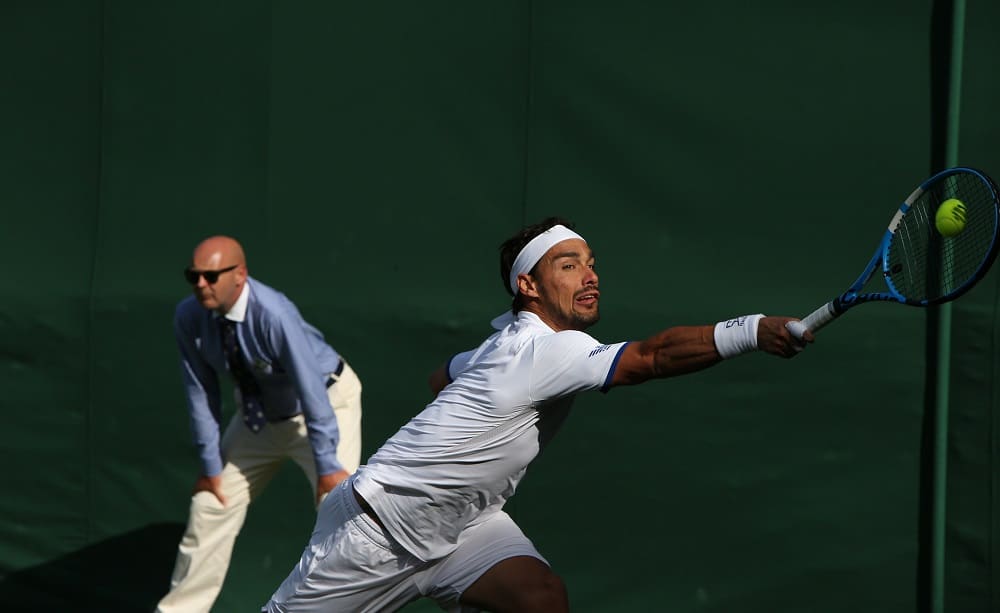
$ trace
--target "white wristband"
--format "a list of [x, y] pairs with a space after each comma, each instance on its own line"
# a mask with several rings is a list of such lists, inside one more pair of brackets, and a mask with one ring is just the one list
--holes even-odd
[[714, 339], [717, 351], [723, 359], [727, 359], [758, 349], [757, 335], [759, 320], [765, 316], [762, 314], [752, 314], [724, 321], [717, 323], [714, 330]]

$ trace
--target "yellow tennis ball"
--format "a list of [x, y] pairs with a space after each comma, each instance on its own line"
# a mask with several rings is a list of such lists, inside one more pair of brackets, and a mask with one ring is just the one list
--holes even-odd
[[967, 211], [965, 206], [959, 199], [951, 198], [944, 201], [937, 210], [935, 217], [935, 225], [940, 234], [946, 237], [953, 237], [959, 234], [965, 229], [966, 223], [966, 215]]

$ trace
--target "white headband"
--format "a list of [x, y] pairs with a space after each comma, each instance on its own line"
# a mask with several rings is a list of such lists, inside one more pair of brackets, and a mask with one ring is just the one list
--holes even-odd
[[512, 292], [516, 296], [518, 292], [518, 286], [517, 281], [518, 275], [529, 273], [548, 250], [561, 241], [572, 239], [585, 240], [578, 234], [562, 225], [555, 225], [528, 242], [515, 259], [510, 272], [509, 281]]

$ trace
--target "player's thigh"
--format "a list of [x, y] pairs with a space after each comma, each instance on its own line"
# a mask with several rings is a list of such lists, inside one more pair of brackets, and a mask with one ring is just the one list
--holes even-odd
[[568, 611], [568, 598], [565, 587], [560, 577], [553, 572], [548, 565], [537, 558], [529, 556], [517, 556], [502, 560], [492, 567], [478, 579], [463, 593], [460, 602], [463, 606], [462, 611], [475, 610], [485, 610], [497, 613], [560, 613]]
[[501, 613], [506, 611], [559, 613], [568, 607], [564, 586], [531, 542], [507, 514], [502, 512], [485, 522], [467, 530], [455, 552], [418, 575], [417, 580], [424, 594], [436, 600], [442, 607], [452, 611], [466, 611], [480, 609]]
[[298, 563], [265, 606], [265, 611], [285, 613], [328, 613], [334, 611], [365, 613], [397, 610], [421, 596], [412, 575], [424, 564], [410, 555], [384, 532], [358, 505], [350, 483], [346, 482], [335, 488], [320, 507], [314, 532]]

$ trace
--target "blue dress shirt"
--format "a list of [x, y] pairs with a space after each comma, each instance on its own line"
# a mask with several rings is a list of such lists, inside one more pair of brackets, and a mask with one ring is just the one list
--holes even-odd
[[[249, 277], [244, 291], [248, 294], [245, 316], [236, 325], [239, 347], [261, 390], [261, 402], [268, 421], [274, 421], [304, 413], [309, 437], [319, 476], [342, 469], [336, 458], [336, 449], [339, 438], [337, 423], [327, 395], [326, 384], [329, 374], [335, 372], [342, 359], [325, 341], [322, 333], [304, 320], [295, 305], [282, 293]], [[215, 476], [223, 470], [220, 446], [221, 400], [218, 373], [228, 372], [216, 313], [201, 306], [193, 295], [179, 302], [175, 313], [174, 328], [181, 359], [182, 376], [189, 406], [193, 438], [206, 476]]]

